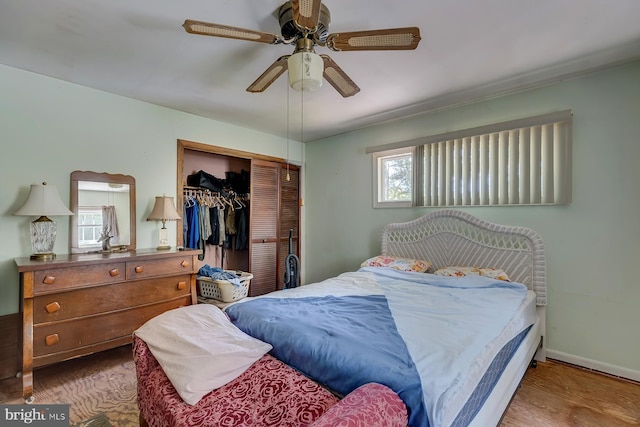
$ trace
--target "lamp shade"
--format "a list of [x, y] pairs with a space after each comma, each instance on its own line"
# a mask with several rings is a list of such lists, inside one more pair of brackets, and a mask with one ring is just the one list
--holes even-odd
[[61, 200], [55, 185], [48, 185], [45, 181], [41, 185], [37, 184], [31, 185], [29, 195], [24, 205], [14, 213], [14, 215], [29, 216], [45, 216], [68, 215], [74, 214], [65, 206]]
[[173, 197], [161, 196], [157, 196], [155, 199], [155, 204], [152, 210], [147, 219], [147, 221], [152, 220], [162, 221], [173, 220], [177, 220], [181, 218], [181, 217], [176, 210]]
[[324, 63], [323, 59], [318, 55], [313, 52], [302, 51], [292, 54], [288, 59], [288, 70], [290, 87], [295, 90], [302, 91], [311, 91], [319, 89], [322, 85], [323, 81]]

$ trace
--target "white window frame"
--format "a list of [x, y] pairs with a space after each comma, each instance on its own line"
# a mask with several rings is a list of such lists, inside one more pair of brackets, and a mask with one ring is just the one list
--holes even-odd
[[[572, 166], [572, 111], [567, 110], [548, 114], [467, 129], [374, 147], [367, 148], [365, 152], [374, 154], [374, 207], [402, 207], [413, 206], [436, 207], [554, 205], [569, 204], [572, 199], [571, 184]], [[413, 149], [412, 203], [381, 203], [379, 199], [382, 188], [377, 160], [408, 149]]]
[[101, 248], [101, 243], [96, 240], [95, 241], [85, 240], [80, 240], [84, 234], [82, 230], [85, 229], [92, 229], [94, 230], [93, 234], [99, 237], [102, 231], [103, 226], [101, 220], [100, 224], [84, 224], [82, 218], [86, 215], [99, 215], [102, 219], [102, 211], [101, 207], [89, 206], [78, 206], [78, 231], [79, 247], [84, 249], [97, 248]]
[[[373, 208], [410, 207], [414, 205], [415, 185], [415, 147], [404, 147], [397, 149], [389, 150], [382, 152], [374, 153], [373, 158]], [[412, 160], [411, 183], [411, 194], [409, 200], [384, 200], [385, 186], [385, 174], [383, 170], [383, 162], [387, 159], [397, 157], [406, 156], [407, 155], [411, 156]]]

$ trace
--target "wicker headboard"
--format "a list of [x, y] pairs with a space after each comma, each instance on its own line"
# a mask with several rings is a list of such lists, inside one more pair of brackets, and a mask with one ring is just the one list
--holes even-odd
[[382, 236], [382, 254], [427, 260], [433, 263], [435, 269], [450, 266], [470, 266], [499, 268], [504, 269], [512, 280], [521, 283], [536, 292], [538, 306], [545, 306], [547, 301], [546, 270], [543, 241], [539, 234], [528, 228], [495, 224], [480, 219], [465, 212], [454, 210], [442, 210], [433, 212], [415, 220], [403, 223], [393, 223], [385, 226]]

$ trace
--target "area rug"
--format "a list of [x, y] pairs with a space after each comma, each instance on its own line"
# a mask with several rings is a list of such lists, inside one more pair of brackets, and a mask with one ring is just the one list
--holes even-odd
[[70, 427], [113, 427], [105, 413], [101, 413], [88, 419], [74, 424]]

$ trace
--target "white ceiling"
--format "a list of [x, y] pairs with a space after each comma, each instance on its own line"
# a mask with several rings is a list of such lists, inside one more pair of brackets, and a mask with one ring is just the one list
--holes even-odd
[[418, 26], [423, 37], [416, 51], [334, 52], [318, 46], [316, 53], [328, 53], [362, 90], [351, 98], [343, 98], [327, 83], [318, 91], [301, 94], [287, 88], [285, 74], [263, 93], [251, 94], [244, 90], [279, 56], [292, 53], [291, 45], [274, 45], [188, 34], [181, 26], [186, 18], [280, 34], [275, 12], [285, 0], [0, 0], [0, 63], [97, 89], [296, 140], [310, 141], [387, 120], [544, 83], [640, 58], [640, 0], [325, 0], [331, 14], [330, 32]]

